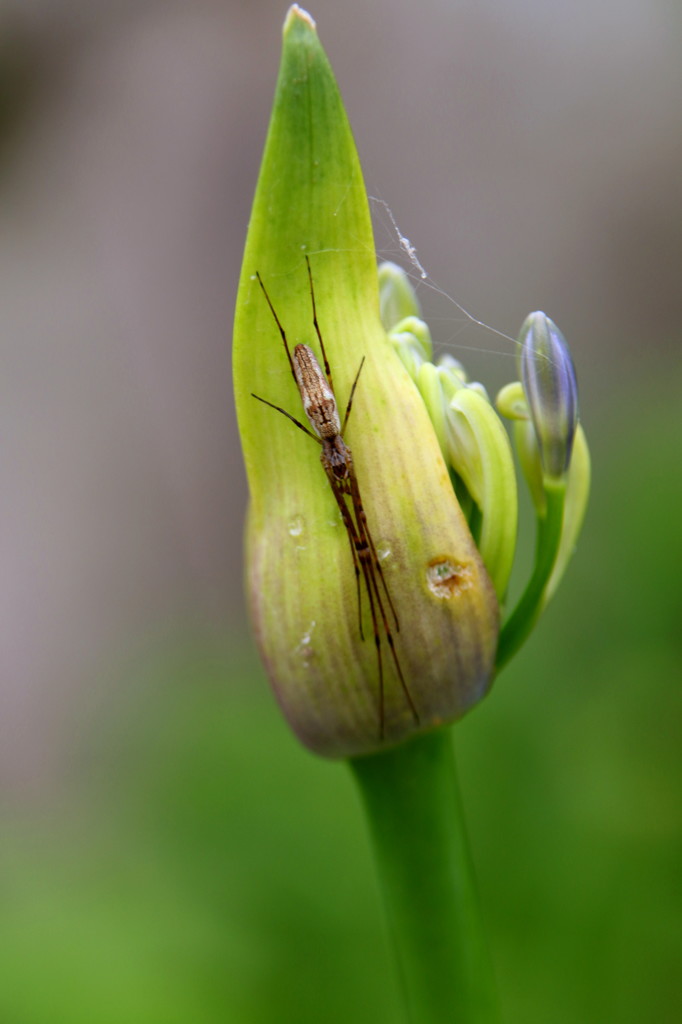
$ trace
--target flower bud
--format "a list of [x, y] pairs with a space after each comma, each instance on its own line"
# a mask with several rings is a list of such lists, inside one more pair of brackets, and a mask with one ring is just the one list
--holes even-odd
[[496, 412], [479, 390], [471, 386], [463, 386], [456, 391], [448, 406], [446, 417], [446, 432], [450, 463], [466, 485], [469, 492], [481, 511], [481, 527], [478, 546], [500, 600], [504, 598], [510, 577], [516, 545], [518, 507], [516, 482], [509, 438]]
[[575, 435], [573, 449], [568, 474], [561, 540], [555, 563], [544, 594], [544, 605], [550, 600], [560, 583], [568, 564], [574, 553], [586, 510], [589, 496], [591, 471], [589, 450], [582, 426], [578, 424]]
[[485, 388], [477, 383], [466, 384], [466, 371], [457, 360], [448, 355], [441, 357], [438, 367], [426, 361], [419, 368], [416, 382], [434, 428], [446, 463], [461, 481], [478, 510], [480, 521], [477, 544], [500, 600], [506, 592], [515, 552], [517, 525], [517, 492], [511, 448], [507, 434], [499, 418], [489, 401]]
[[[389, 342], [379, 317], [379, 293], [369, 210], [357, 156], [336, 84], [309, 15], [293, 6], [285, 22], [283, 55], [275, 103], [250, 223], [237, 302], [234, 335], [235, 398], [251, 497], [247, 534], [247, 586], [258, 642], [275, 694], [293, 730], [308, 748], [331, 758], [369, 754], [460, 717], [486, 693], [492, 680], [500, 611], [490, 579], [455, 496], [434, 431], [418, 391]], [[341, 434], [330, 417], [334, 464], [328, 456], [321, 430], [308, 431], [306, 417], [320, 397], [337, 405]], [[301, 344], [320, 364], [310, 380], [291, 376]], [[387, 318], [413, 316], [419, 308], [401, 299]]]
[[403, 364], [412, 378], [416, 382], [420, 366], [426, 361], [432, 359], [432, 344], [429, 328], [424, 321], [415, 316], [408, 316], [397, 323], [388, 335], [389, 340], [400, 357]]
[[513, 436], [519, 464], [529, 490], [536, 512], [540, 516], [545, 516], [546, 509], [545, 481], [536, 432], [531, 420], [527, 400], [521, 383], [517, 381], [504, 386], [496, 397], [496, 405], [500, 414], [513, 421]]
[[416, 294], [405, 271], [395, 263], [387, 261], [379, 265], [378, 271], [381, 321], [386, 331], [391, 332], [401, 320], [410, 317], [420, 317], [421, 311]]
[[440, 370], [445, 371], [448, 377], [455, 377], [459, 382], [456, 386], [463, 384], [468, 383], [468, 375], [464, 366], [460, 361], [448, 353], [443, 353], [438, 360], [438, 366]]
[[437, 438], [444, 459], [448, 462], [448, 444], [446, 430], [446, 404], [440, 370], [430, 362], [424, 362], [419, 368], [416, 380], [417, 385]]
[[528, 315], [521, 329], [519, 340], [521, 346], [520, 365], [521, 377], [531, 416], [537, 437], [544, 472], [551, 478], [559, 478], [564, 475], [569, 465], [578, 416], [577, 382], [574, 367], [566, 341], [556, 325], [542, 311]]
[[[579, 422], [574, 428], [567, 470], [550, 476], [540, 447], [538, 430], [531, 417], [529, 395], [518, 381], [507, 385], [498, 394], [496, 404], [500, 413], [513, 421], [513, 435], [518, 458], [536, 511], [537, 529], [535, 566], [526, 588], [516, 607], [504, 623], [498, 650], [498, 666], [502, 666], [518, 649], [532, 629], [537, 619], [557, 588], [575, 548], [588, 500], [590, 481], [590, 461], [585, 435]], [[573, 386], [566, 385], [565, 390], [574, 396], [573, 405], [578, 407], [574, 376], [571, 372]], [[563, 351], [570, 365], [570, 358], [563, 342]], [[533, 314], [545, 320], [543, 314]]]

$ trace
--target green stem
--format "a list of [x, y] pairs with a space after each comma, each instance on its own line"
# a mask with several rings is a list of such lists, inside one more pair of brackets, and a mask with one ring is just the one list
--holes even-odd
[[493, 1024], [499, 1019], [491, 964], [480, 917], [457, 780], [450, 730], [439, 730], [385, 752], [350, 762], [363, 796], [374, 844], [378, 867], [400, 972], [406, 992], [409, 1020], [414, 1024]]
[[519, 602], [501, 629], [495, 669], [500, 670], [522, 645], [532, 630], [542, 610], [545, 590], [555, 564], [561, 540], [566, 492], [566, 484], [563, 480], [545, 482], [546, 511], [543, 517], [538, 516], [535, 562], [534, 571]]

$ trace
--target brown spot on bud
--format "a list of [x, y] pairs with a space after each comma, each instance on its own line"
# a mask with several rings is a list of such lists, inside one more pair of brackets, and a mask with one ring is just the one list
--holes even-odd
[[471, 586], [471, 568], [451, 558], [443, 556], [431, 560], [427, 566], [426, 575], [428, 588], [435, 596], [443, 600], [449, 600]]

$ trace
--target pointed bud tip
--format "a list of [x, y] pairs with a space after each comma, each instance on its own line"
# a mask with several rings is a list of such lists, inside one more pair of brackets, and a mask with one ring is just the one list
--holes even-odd
[[316, 23], [310, 14], [304, 9], [297, 4], [293, 4], [289, 9], [286, 17], [283, 30], [285, 34], [293, 25], [297, 21], [305, 23], [311, 30], [316, 31]]

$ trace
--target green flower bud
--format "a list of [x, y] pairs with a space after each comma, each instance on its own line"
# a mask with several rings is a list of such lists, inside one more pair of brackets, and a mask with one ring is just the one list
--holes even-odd
[[543, 468], [535, 428], [531, 421], [527, 400], [521, 383], [517, 381], [507, 385], [497, 394], [496, 405], [500, 413], [513, 421], [514, 441], [520, 466], [525, 479], [537, 514], [544, 517], [546, 510], [546, 500]]
[[448, 440], [446, 430], [446, 403], [444, 395], [441, 374], [438, 368], [431, 363], [425, 362], [419, 368], [416, 382], [425, 405], [444, 458], [448, 462]]
[[544, 605], [548, 602], [555, 592], [574, 553], [586, 511], [590, 488], [591, 469], [589, 451], [582, 426], [578, 424], [575, 435], [567, 483], [561, 539], [555, 563], [544, 593]]
[[513, 434], [518, 457], [535, 509], [537, 522], [535, 564], [527, 585], [515, 608], [503, 624], [498, 651], [498, 667], [502, 667], [522, 644], [555, 591], [575, 548], [588, 500], [590, 480], [590, 462], [586, 439], [577, 418], [577, 389], [574, 372], [566, 344], [556, 328], [543, 314], [533, 314], [526, 322], [521, 336], [527, 335], [521, 364], [525, 371], [524, 387], [519, 381], [508, 385], [497, 395], [496, 404], [501, 414], [514, 421]]
[[537, 437], [534, 426], [530, 419], [517, 419], [513, 426], [513, 432], [514, 442], [520, 466], [528, 488], [536, 513], [541, 517], [546, 514], [546, 501], [545, 480]]
[[487, 399], [480, 391], [471, 386], [463, 386], [456, 391], [449, 404], [446, 417], [446, 433], [450, 463], [462, 479], [481, 512], [482, 520], [478, 546], [500, 601], [506, 593], [513, 562], [516, 544], [518, 508], [516, 482], [510, 442], [503, 425]]
[[387, 332], [391, 332], [401, 320], [410, 317], [421, 317], [420, 307], [416, 294], [406, 273], [399, 265], [389, 261], [380, 264], [378, 269], [381, 322]]
[[561, 478], [568, 468], [578, 416], [577, 385], [574, 367], [566, 341], [556, 325], [541, 311], [529, 315], [522, 326], [519, 338], [521, 349], [520, 362], [521, 378], [536, 433], [545, 474], [554, 479]]
[[482, 524], [476, 541], [500, 601], [506, 593], [516, 545], [517, 521], [517, 494], [512, 453], [507, 433], [489, 401], [485, 388], [477, 383], [465, 384], [466, 374], [460, 363], [450, 356], [443, 356], [438, 366], [425, 362], [419, 368], [416, 382], [423, 399], [447, 464], [461, 480], [478, 508]]
[[496, 399], [496, 405], [500, 414], [511, 420], [528, 420], [530, 415], [526, 398], [522, 385], [519, 381], [516, 381], [504, 386], [499, 392]]
[[[582, 426], [578, 423], [575, 434], [566, 484], [566, 491], [560, 544], [551, 576], [546, 586], [545, 603], [554, 593], [573, 552], [582, 524], [590, 491], [590, 459], [588, 446]], [[520, 464], [538, 516], [545, 517], [547, 508], [545, 482], [537, 439], [521, 382], [514, 382], [504, 387], [497, 396], [496, 404], [501, 414], [514, 421], [514, 439]]]
[[455, 387], [468, 382], [468, 376], [463, 364], [449, 353], [446, 353], [440, 356], [437, 364], [439, 368], [447, 373], [448, 377], [455, 377]]
[[424, 362], [424, 357], [422, 356], [416, 343], [416, 338], [409, 332], [402, 332], [389, 334], [389, 339], [393, 347], [411, 378], [416, 384], [420, 368]]
[[430, 331], [428, 325], [422, 320], [415, 316], [409, 316], [398, 322], [389, 332], [388, 337], [392, 342], [401, 337], [408, 339], [422, 360], [431, 360], [433, 356], [433, 349]]
[[[293, 6], [285, 22], [282, 66], [246, 244], [234, 328], [234, 380], [237, 410], [251, 497], [247, 534], [247, 587], [258, 642], [274, 691], [293, 730], [311, 750], [334, 757], [368, 754], [461, 716], [485, 694], [491, 683], [500, 614], [494, 590], [456, 499], [426, 407], [382, 328], [370, 216], [357, 156], [336, 84], [309, 15]], [[305, 380], [298, 360], [312, 353], [321, 367]], [[319, 339], [323, 339], [331, 373], [326, 372]], [[325, 402], [327, 420], [315, 419]]]
[[412, 379], [416, 382], [420, 366], [427, 360], [432, 359], [432, 344], [429, 328], [425, 322], [414, 316], [409, 316], [397, 323], [388, 336], [391, 343], [397, 352]]

